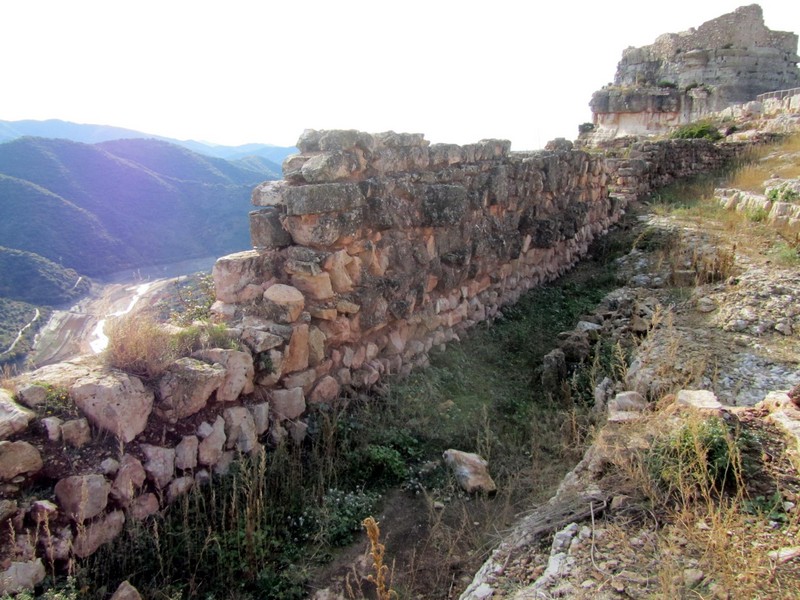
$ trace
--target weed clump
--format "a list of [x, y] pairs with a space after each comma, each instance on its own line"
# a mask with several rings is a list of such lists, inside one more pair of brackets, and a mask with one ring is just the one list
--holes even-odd
[[671, 139], [706, 139], [712, 141], [719, 141], [723, 136], [715, 125], [707, 121], [699, 121], [697, 122], [688, 124], [680, 127], [670, 134]]
[[748, 438], [742, 432], [734, 430], [721, 417], [710, 417], [706, 419], [690, 418], [676, 430], [655, 442], [647, 453], [646, 462], [650, 476], [669, 496], [678, 495], [685, 499], [701, 495], [718, 495], [727, 490], [735, 489], [741, 485], [744, 466], [743, 451], [747, 448]]

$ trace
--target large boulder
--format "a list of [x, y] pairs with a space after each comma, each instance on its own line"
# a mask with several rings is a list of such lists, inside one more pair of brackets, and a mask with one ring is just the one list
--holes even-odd
[[443, 454], [443, 458], [446, 464], [452, 471], [458, 483], [465, 492], [470, 493], [479, 492], [492, 493], [496, 492], [496, 485], [488, 471], [488, 462], [477, 454], [464, 452], [448, 448]]
[[121, 441], [128, 443], [144, 430], [153, 406], [154, 397], [153, 392], [147, 389], [139, 379], [120, 371], [94, 371], [76, 381], [70, 390], [70, 395], [75, 403], [86, 416], [92, 424], [115, 435]]
[[106, 507], [111, 486], [104, 476], [97, 474], [81, 476], [77, 475], [64, 478], [57, 483], [54, 490], [57, 499], [63, 510], [70, 518], [79, 523], [92, 518], [101, 513]]
[[0, 389], [0, 440], [6, 439], [12, 435], [26, 429], [29, 423], [35, 416], [33, 412], [17, 404], [6, 390]]
[[216, 392], [216, 400], [220, 402], [234, 402], [241, 394], [251, 394], [254, 390], [254, 366], [252, 357], [249, 353], [235, 350], [217, 348], [200, 351], [193, 356], [204, 361], [219, 364], [225, 368], [224, 378]]
[[18, 441], [14, 442], [4, 441], [0, 441], [0, 481], [9, 481], [22, 474], [26, 474], [35, 473], [42, 469], [43, 463], [40, 453], [34, 446], [25, 441]]
[[226, 375], [225, 368], [218, 364], [210, 365], [194, 358], [180, 358], [170, 365], [158, 382], [158, 394], [160, 401], [156, 408], [156, 415], [172, 423], [198, 412], [205, 407], [211, 394], [223, 383]]

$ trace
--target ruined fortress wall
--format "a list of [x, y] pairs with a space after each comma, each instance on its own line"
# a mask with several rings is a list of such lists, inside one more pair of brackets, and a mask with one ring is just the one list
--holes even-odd
[[[717, 168], [737, 154], [735, 147], [690, 140], [635, 144], [619, 159], [572, 150], [569, 142], [554, 143], [552, 151], [511, 154], [508, 142], [492, 140], [466, 146], [430, 145], [419, 135], [337, 131], [304, 133], [298, 145], [302, 153], [284, 162], [285, 181], [264, 183], [252, 193], [257, 209], [250, 215], [254, 250], [219, 258], [214, 268], [217, 317], [226, 321], [250, 350], [206, 349], [170, 364], [151, 389], [135, 376], [86, 360], [39, 368], [18, 382], [16, 399], [30, 407], [46, 401], [47, 384], [64, 389], [82, 416], [68, 421], [39, 417], [0, 390], [0, 438], [14, 439], [28, 428], [29, 441], [0, 439], [0, 491], [8, 496], [0, 502], [0, 521], [12, 520], [12, 546], [0, 558], [17, 557], [17, 562], [0, 566], [0, 592], [9, 590], [20, 568], [36, 583], [45, 578], [44, 555], [60, 560], [88, 556], [120, 534], [126, 522], [144, 520], [216, 474], [225, 474], [238, 452], [258, 452], [263, 441], [279, 444], [288, 436], [297, 444], [305, 437], [307, 403], [335, 402], [343, 386], [368, 387], [389, 373], [405, 373], [427, 363], [428, 351], [458, 337], [471, 326], [492, 316], [532, 287], [557, 277], [586, 253], [590, 242], [620, 217], [628, 200], [667, 182]], [[90, 449], [99, 463], [66, 472], [46, 453], [63, 447]], [[125, 455], [111, 459], [107, 445], [94, 447], [89, 423], [117, 439]], [[27, 495], [31, 476], [56, 483], [39, 502]]]
[[389, 133], [373, 135], [353, 131], [307, 132], [298, 143], [301, 153], [284, 162], [285, 181], [264, 183], [254, 191], [253, 201], [259, 208], [250, 215], [254, 250], [220, 258], [214, 269], [217, 294], [216, 315], [234, 324], [255, 355], [256, 363], [267, 364], [256, 383], [278, 390], [293, 390], [295, 401], [330, 401], [343, 385], [371, 386], [384, 374], [409, 372], [413, 366], [427, 364], [429, 350], [461, 336], [468, 327], [496, 315], [503, 305], [515, 302], [524, 292], [563, 273], [585, 254], [590, 243], [620, 217], [629, 198], [669, 181], [719, 167], [732, 156], [733, 151], [704, 142], [674, 141], [637, 145], [626, 159], [610, 159], [569, 149], [520, 154], [510, 153], [508, 142], [492, 140], [466, 146], [430, 145], [419, 135]]
[[383, 374], [408, 372], [414, 365], [426, 365], [428, 350], [454, 339], [475, 323], [495, 316], [502, 305], [516, 301], [526, 290], [558, 276], [584, 255], [590, 242], [618, 219], [622, 208], [608, 197], [603, 158], [572, 150], [512, 155], [509, 142], [492, 140], [466, 146], [430, 145], [422, 136], [390, 133], [377, 135], [351, 132], [307, 132], [298, 143], [302, 153], [285, 161], [285, 181], [265, 183], [254, 191], [253, 200], [259, 209], [250, 214], [254, 250], [220, 259], [214, 269], [218, 301], [214, 311], [240, 326], [241, 334], [256, 355], [269, 356], [270, 370], [263, 372], [257, 383], [282, 388], [300, 387], [311, 401], [325, 401], [340, 385], [369, 386]]

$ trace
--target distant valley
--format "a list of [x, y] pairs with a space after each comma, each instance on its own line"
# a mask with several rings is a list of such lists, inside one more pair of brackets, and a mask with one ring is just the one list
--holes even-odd
[[[0, 121], [0, 324], [0, 353], [7, 347], [39, 307], [54, 307], [72, 302], [88, 291], [88, 279], [106, 276], [117, 271], [208, 256], [218, 256], [250, 247], [247, 213], [251, 210], [250, 195], [253, 187], [264, 180], [280, 178], [280, 161], [295, 149], [256, 144], [240, 147], [210, 146], [202, 143], [138, 137], [144, 134], [116, 128], [51, 121]], [[186, 146], [208, 151], [204, 155]], [[0, 355], [0, 363], [12, 357]]]

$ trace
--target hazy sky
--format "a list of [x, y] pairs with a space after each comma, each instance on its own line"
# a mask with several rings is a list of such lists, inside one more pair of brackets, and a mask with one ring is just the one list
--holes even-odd
[[[743, 2], [716, 0], [626, 1], [438, 0], [368, 1], [344, 0], [258, 0], [10, 0], [0, 3], [0, 57], [0, 120], [56, 118], [78, 122], [114, 125], [165, 136], [227, 144], [255, 142], [293, 145], [304, 128], [352, 128], [368, 131], [422, 132], [433, 142], [469, 143], [488, 137], [511, 139], [513, 150], [537, 149], [554, 137], [576, 138], [578, 124], [591, 119], [588, 103], [593, 92], [612, 79], [623, 48], [651, 44], [660, 33], [682, 31], [741, 6]], [[800, 0], [761, 0], [766, 23], [772, 29], [800, 32]]]

